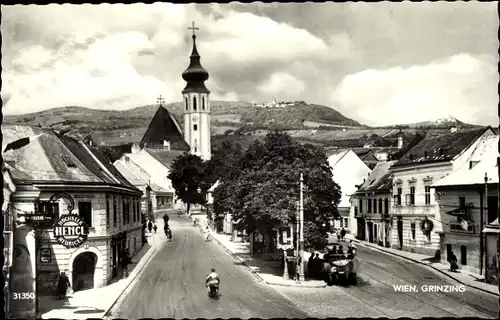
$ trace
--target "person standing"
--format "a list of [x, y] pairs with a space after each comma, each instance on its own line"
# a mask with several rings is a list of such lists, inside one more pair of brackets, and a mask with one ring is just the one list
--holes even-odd
[[153, 228], [155, 235], [157, 232], [157, 226], [158, 225], [154, 224]]
[[309, 276], [311, 279], [315, 279], [317, 275], [316, 276], [316, 272], [314, 262], [314, 253], [311, 253], [311, 254], [308, 260], [308, 270]]
[[153, 224], [151, 220], [148, 220], [148, 227], [149, 233], [151, 233], [153, 228]]
[[128, 266], [131, 262], [131, 259], [130, 254], [128, 248], [124, 250], [124, 252], [120, 262], [122, 277], [128, 277], [129, 273], [128, 270]]
[[343, 227], [340, 232], [341, 240], [342, 241], [344, 241], [346, 233], [346, 231]]
[[58, 293], [58, 299], [62, 299], [66, 298], [67, 291], [71, 286], [68, 278], [65, 272], [61, 272], [59, 276], [57, 285]]

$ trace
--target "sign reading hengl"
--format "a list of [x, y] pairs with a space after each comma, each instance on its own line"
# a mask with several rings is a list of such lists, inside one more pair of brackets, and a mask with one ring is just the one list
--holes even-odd
[[53, 232], [56, 239], [59, 243], [67, 248], [73, 248], [81, 246], [87, 239], [89, 231], [88, 227], [85, 222], [77, 215], [63, 215], [56, 223], [54, 226]]

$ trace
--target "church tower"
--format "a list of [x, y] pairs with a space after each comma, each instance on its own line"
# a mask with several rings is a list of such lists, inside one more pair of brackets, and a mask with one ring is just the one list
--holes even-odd
[[193, 31], [192, 40], [193, 38], [193, 45], [189, 67], [182, 73], [182, 77], [187, 83], [182, 92], [183, 95], [184, 111], [183, 117], [184, 121], [184, 135], [185, 141], [189, 144], [191, 153], [199, 155], [203, 160], [209, 160], [211, 156], [210, 104], [209, 97], [210, 92], [203, 83], [208, 80], [209, 76], [208, 72], [201, 66], [200, 60], [200, 56], [197, 50], [195, 30], [199, 30], [193, 22], [192, 27], [188, 28]]

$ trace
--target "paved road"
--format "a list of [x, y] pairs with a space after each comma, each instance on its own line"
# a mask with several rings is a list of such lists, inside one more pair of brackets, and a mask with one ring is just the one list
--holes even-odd
[[437, 274], [423, 266], [357, 245], [360, 261], [359, 281], [357, 286], [345, 287], [334, 286], [323, 289], [287, 288], [283, 287], [279, 288], [282, 293], [294, 301], [296, 305], [307, 312], [313, 317], [319, 317], [334, 316], [339, 318], [350, 317], [386, 317], [390, 318], [405, 317], [415, 318], [428, 317], [467, 317], [498, 318], [498, 297], [467, 287], [465, 292], [444, 293], [416, 292], [405, 293], [401, 292], [395, 292], [393, 285], [404, 284], [414, 285], [418, 288], [425, 284], [458, 284], [451, 279]]
[[[287, 298], [271, 287], [257, 280], [245, 267], [240, 265], [231, 258], [228, 253], [215, 243], [205, 242], [202, 234], [185, 216], [178, 219], [177, 215], [170, 214], [170, 224], [175, 242], [167, 242], [163, 234], [157, 252], [148, 265], [144, 269], [137, 282], [130, 292], [112, 312], [110, 318], [138, 319], [143, 318], [264, 318], [304, 318], [309, 316], [300, 310]], [[213, 266], [221, 277], [220, 299], [214, 300], [209, 298], [204, 284], [205, 278]], [[158, 231], [163, 230], [163, 225], [158, 224]]]

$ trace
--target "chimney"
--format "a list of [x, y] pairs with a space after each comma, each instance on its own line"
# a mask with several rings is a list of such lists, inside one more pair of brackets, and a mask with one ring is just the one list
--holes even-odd
[[398, 149], [402, 149], [403, 147], [403, 137], [404, 136], [400, 135], [398, 137]]
[[454, 126], [450, 126], [450, 133], [458, 132], [457, 131], [458, 129], [456, 125], [452, 125]]
[[140, 152], [141, 149], [139, 145], [140, 144], [134, 143], [132, 146], [131, 150], [132, 154], [136, 154], [136, 153]]

